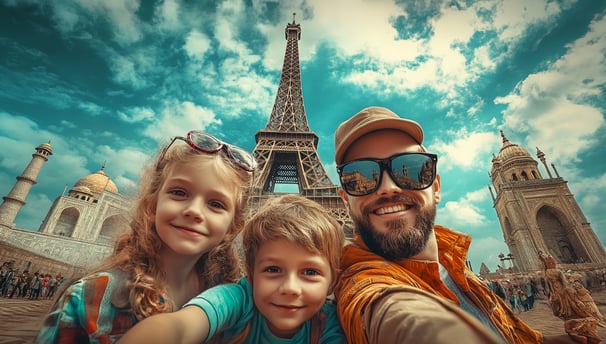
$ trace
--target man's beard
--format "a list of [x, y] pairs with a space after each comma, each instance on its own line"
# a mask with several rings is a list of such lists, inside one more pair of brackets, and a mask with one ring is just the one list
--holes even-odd
[[360, 236], [369, 249], [376, 254], [393, 261], [406, 258], [409, 258], [418, 254], [424, 249], [433, 231], [434, 224], [436, 213], [436, 206], [434, 202], [422, 208], [418, 200], [406, 197], [399, 196], [391, 199], [382, 199], [377, 202], [381, 203], [394, 202], [405, 200], [406, 203], [411, 203], [420, 208], [420, 210], [416, 217], [416, 223], [410, 224], [406, 219], [399, 219], [386, 223], [388, 229], [388, 233], [381, 233], [374, 230], [369, 219], [370, 210], [362, 209], [362, 215], [358, 216], [350, 210], [350, 215]]

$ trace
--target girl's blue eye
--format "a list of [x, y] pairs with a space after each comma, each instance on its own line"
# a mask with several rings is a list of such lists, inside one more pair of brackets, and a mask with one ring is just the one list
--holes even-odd
[[184, 190], [180, 189], [173, 189], [168, 192], [173, 195], [182, 197], [186, 196], [186, 192]]
[[262, 271], [266, 272], [275, 273], [280, 272], [280, 269], [278, 267], [274, 266], [271, 266], [266, 268]]
[[319, 271], [314, 269], [305, 269], [304, 271], [304, 275], [312, 276], [321, 275]]
[[210, 206], [222, 209], [226, 209], [226, 206], [222, 203], [218, 201], [211, 201], [209, 202]]

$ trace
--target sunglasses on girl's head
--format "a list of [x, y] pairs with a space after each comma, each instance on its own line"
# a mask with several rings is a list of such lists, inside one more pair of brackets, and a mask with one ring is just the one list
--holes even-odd
[[397, 154], [384, 159], [365, 158], [348, 162], [337, 166], [337, 171], [340, 177], [341, 186], [348, 195], [355, 196], [362, 196], [370, 194], [376, 191], [381, 184], [384, 171], [387, 171], [390, 177], [399, 188], [409, 190], [422, 190], [427, 188], [432, 185], [436, 177], [437, 154], [428, 153], [407, 152]]
[[222, 141], [215, 137], [202, 131], [193, 130], [188, 132], [186, 137], [176, 136], [164, 150], [163, 155], [177, 139], [182, 140], [189, 144], [192, 148], [205, 153], [213, 154], [223, 150], [230, 159], [239, 167], [248, 172], [253, 172], [257, 166], [256, 161], [252, 155], [240, 147]]

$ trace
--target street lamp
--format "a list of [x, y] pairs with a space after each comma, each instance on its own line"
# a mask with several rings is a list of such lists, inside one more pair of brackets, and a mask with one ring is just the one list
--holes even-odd
[[502, 264], [503, 268], [505, 267], [504, 262], [506, 260], [510, 262], [510, 270], [513, 270], [513, 260], [514, 258], [512, 253], [509, 253], [506, 255], [501, 252], [498, 256]]

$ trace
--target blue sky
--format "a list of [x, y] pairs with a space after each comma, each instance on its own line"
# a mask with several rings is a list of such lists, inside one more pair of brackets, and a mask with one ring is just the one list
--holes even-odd
[[606, 72], [606, 2], [593, 0], [423, 1], [308, 0], [304, 1], [206, 1], [68, 0], [56, 1], [0, 0], [0, 148], [0, 195], [7, 195], [39, 144], [50, 141], [54, 152], [39, 176], [15, 222], [18, 227], [37, 230], [54, 199], [82, 177], [99, 170], [105, 161], [105, 170], [123, 193], [131, 195], [138, 181], [140, 167], [172, 136], [185, 134], [189, 129], [201, 129], [253, 151], [256, 132], [266, 126], [277, 91], [285, 48], [284, 30], [294, 11], [303, 31], [299, 45], [304, 102], [310, 128], [320, 136], [318, 153], [333, 182], [337, 182], [334, 161], [333, 135], [338, 123], [368, 105], [387, 106], [402, 116], [417, 120], [424, 128], [428, 150], [438, 153], [443, 195], [436, 222], [473, 235], [469, 258], [476, 272], [483, 261], [493, 271], [499, 263], [498, 253], [508, 253], [488, 189], [491, 158], [503, 145], [498, 131], [502, 129], [509, 140], [527, 149], [534, 157], [538, 146], [566, 181], [602, 243], [606, 242], [606, 158], [605, 100]]

